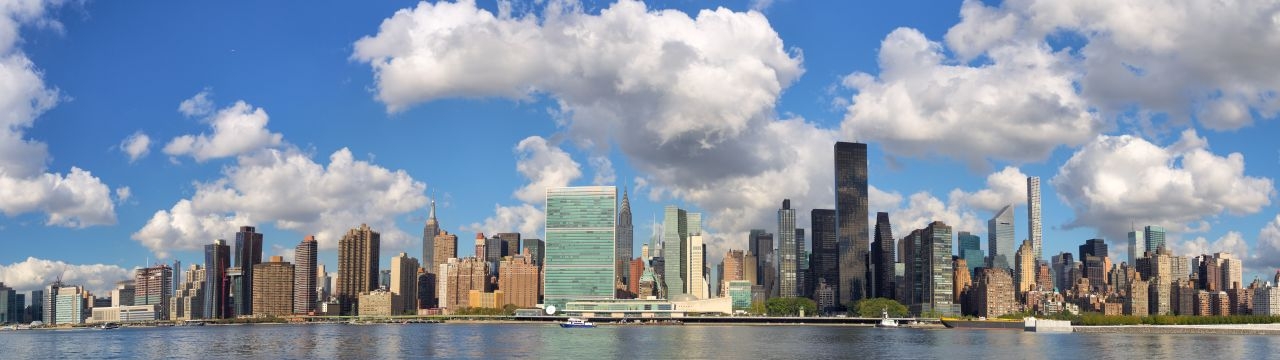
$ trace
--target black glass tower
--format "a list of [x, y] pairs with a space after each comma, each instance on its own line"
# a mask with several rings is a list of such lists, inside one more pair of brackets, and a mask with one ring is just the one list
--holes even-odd
[[868, 291], [867, 264], [869, 248], [868, 215], [868, 190], [867, 145], [862, 143], [837, 142], [834, 148], [837, 231], [840, 256], [840, 281], [837, 285], [837, 303], [842, 304], [864, 299]]

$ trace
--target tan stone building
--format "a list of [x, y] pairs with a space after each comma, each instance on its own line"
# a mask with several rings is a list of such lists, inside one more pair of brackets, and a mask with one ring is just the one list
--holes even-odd
[[1017, 290], [1017, 297], [1021, 297], [1023, 293], [1035, 289], [1035, 280], [1036, 276], [1035, 269], [1035, 258], [1034, 249], [1030, 241], [1024, 240], [1019, 247], [1015, 255], [1015, 272], [1013, 280]]
[[527, 254], [506, 257], [499, 267], [499, 287], [505, 294], [504, 303], [498, 305], [513, 304], [521, 308], [534, 308], [538, 302], [538, 293], [541, 288], [539, 272], [539, 267], [535, 265]]
[[953, 292], [954, 298], [954, 302], [960, 304], [964, 304], [963, 297], [964, 293], [969, 289], [972, 284], [971, 276], [965, 259], [956, 257], [954, 258], [953, 273], [953, 283], [955, 287]]
[[271, 256], [269, 262], [254, 265], [254, 272], [252, 298], [252, 311], [255, 316], [286, 316], [293, 313], [293, 297], [294, 265], [284, 262], [282, 256]]
[[470, 290], [468, 293], [468, 299], [469, 307], [478, 308], [491, 308], [498, 309], [502, 308], [509, 302], [506, 298], [504, 292], [501, 290], [496, 290], [492, 292], [482, 292], [478, 290]]
[[340, 301], [343, 314], [350, 314], [357, 308], [359, 295], [377, 289], [378, 285], [380, 241], [380, 233], [373, 231], [367, 224], [362, 224], [357, 228], [350, 229], [339, 241], [338, 256], [339, 267], [337, 283], [335, 294]]
[[1149, 283], [1138, 279], [1129, 279], [1127, 285], [1127, 294], [1123, 302], [1125, 315], [1144, 316], [1149, 315], [1149, 301], [1148, 297]]
[[418, 292], [418, 275], [419, 263], [417, 259], [407, 256], [407, 253], [401, 252], [399, 255], [391, 259], [391, 270], [390, 291], [395, 294], [399, 295], [399, 303], [395, 304], [394, 311], [398, 314], [404, 314], [408, 312], [416, 313]]
[[487, 262], [482, 259], [471, 257], [461, 259], [451, 259], [441, 268], [445, 269], [443, 278], [438, 281], [443, 285], [444, 289], [440, 292], [443, 296], [440, 300], [440, 305], [449, 310], [459, 309], [469, 307], [469, 291], [474, 290], [485, 292], [490, 291], [488, 276], [490, 270]]
[[400, 315], [395, 310], [396, 304], [401, 302], [401, 296], [389, 291], [379, 289], [359, 295], [358, 316], [385, 316]]
[[1014, 296], [1015, 290], [1012, 277], [1004, 269], [987, 269], [982, 270], [974, 292], [976, 309], [976, 315], [989, 318], [993, 318], [1018, 311], [1017, 303]]

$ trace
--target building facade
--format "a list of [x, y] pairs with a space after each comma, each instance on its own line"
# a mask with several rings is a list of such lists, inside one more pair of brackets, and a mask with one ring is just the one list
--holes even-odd
[[1031, 241], [1032, 249], [1035, 261], [1040, 261], [1043, 259], [1042, 228], [1042, 214], [1041, 203], [1040, 180], [1038, 176], [1027, 177], [1027, 194], [1028, 216], [1028, 240]]
[[544, 302], [559, 307], [572, 300], [594, 300], [614, 298], [615, 290], [614, 258], [616, 241], [616, 188], [611, 186], [594, 186], [590, 187], [569, 187], [548, 189], [545, 226], [546, 236], [544, 295]]
[[391, 275], [389, 291], [397, 295], [398, 302], [394, 308], [401, 311], [395, 314], [399, 315], [409, 312], [416, 313], [418, 294], [418, 286], [419, 280], [418, 275], [419, 263], [417, 259], [408, 256], [407, 253], [402, 252], [391, 259]]
[[892, 299], [896, 297], [895, 286], [895, 244], [888, 212], [878, 212], [874, 232], [873, 242], [871, 252], [873, 292], [871, 297], [887, 298]]
[[[625, 188], [618, 213], [616, 236], [617, 242], [615, 249], [615, 272], [620, 283], [629, 284], [631, 276], [631, 267], [629, 266], [633, 256], [634, 227], [632, 221], [632, 213], [627, 190]], [[641, 274], [635, 274], [636, 277]]]
[[336, 294], [341, 304], [343, 314], [349, 314], [358, 309], [359, 294], [378, 289], [380, 238], [380, 234], [362, 223], [359, 227], [351, 229], [339, 240], [338, 258], [339, 266]]
[[295, 270], [294, 265], [283, 261], [282, 256], [271, 256], [268, 262], [254, 265], [254, 276], [252, 281], [253, 295], [253, 315], [259, 317], [283, 317], [293, 313], [294, 299], [294, 290]]
[[134, 305], [156, 305], [157, 319], [168, 320], [169, 312], [169, 306], [173, 293], [172, 283], [173, 275], [173, 269], [163, 263], [151, 267], [136, 269], [134, 283], [135, 288]]
[[867, 152], [867, 145], [862, 143], [836, 142], [835, 147], [834, 162], [837, 222], [837, 232], [840, 262], [839, 268], [840, 280], [834, 287], [837, 292], [836, 302], [840, 304], [856, 301], [865, 298], [868, 291], [867, 270], [867, 256], [869, 252], [869, 235], [868, 220], [869, 214]]
[[1015, 255], [1014, 226], [1014, 214], [1012, 205], [1007, 205], [996, 213], [994, 217], [988, 221], [988, 246], [989, 256], [986, 267], [1012, 270]]
[[778, 259], [779, 297], [796, 297], [801, 296], [798, 286], [798, 276], [799, 265], [797, 249], [796, 228], [796, 211], [790, 207], [790, 199], [783, 199], [782, 208], [777, 211]]
[[262, 262], [262, 254], [263, 238], [262, 234], [256, 232], [256, 228], [252, 226], [242, 226], [236, 234], [234, 266], [241, 269], [242, 286], [233, 289], [240, 289], [232, 295], [236, 300], [235, 316], [244, 316], [252, 314], [252, 285], [254, 276], [254, 266]]
[[308, 314], [314, 312], [318, 300], [316, 271], [317, 273], [317, 258], [318, 252], [316, 239], [314, 235], [306, 236], [295, 248], [294, 279], [294, 295], [293, 314]]

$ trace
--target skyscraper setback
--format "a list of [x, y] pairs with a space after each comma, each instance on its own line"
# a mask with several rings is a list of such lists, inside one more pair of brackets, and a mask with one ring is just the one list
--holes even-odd
[[241, 269], [241, 280], [243, 285], [237, 288], [241, 291], [233, 295], [235, 299], [235, 316], [252, 315], [253, 308], [252, 304], [253, 266], [262, 262], [262, 256], [263, 236], [252, 226], [241, 226], [236, 235], [236, 250], [235, 266]]
[[834, 164], [837, 221], [838, 225], [837, 232], [840, 256], [840, 282], [834, 286], [837, 292], [836, 303], [841, 304], [863, 299], [867, 290], [866, 278], [868, 246], [868, 190], [867, 145], [862, 143], [837, 142], [835, 145]]
[[664, 208], [664, 216], [662, 242], [662, 253], [665, 269], [663, 277], [668, 298], [688, 293], [685, 286], [688, 268], [687, 261], [688, 247], [688, 219], [687, 212], [673, 205], [669, 205]]
[[371, 291], [378, 288], [380, 239], [380, 234], [362, 223], [358, 228], [351, 229], [339, 240], [338, 259], [339, 264], [338, 287], [336, 294], [341, 303], [341, 312], [345, 315], [353, 314], [358, 307], [357, 303], [360, 293]]
[[[429, 272], [435, 273], [438, 262], [435, 253], [438, 247], [436, 244], [437, 236], [441, 234], [441, 230], [436, 215], [435, 199], [431, 199], [428, 218], [425, 223], [422, 236], [423, 244], [422, 255], [421, 259], [422, 265]], [[456, 254], [454, 254], [448, 257], [456, 257]]]
[[624, 190], [617, 221], [617, 244], [615, 247], [615, 272], [619, 278], [619, 283], [628, 284], [631, 276], [639, 276], [640, 274], [631, 274], [629, 264], [632, 258], [634, 250], [633, 249], [634, 229], [632, 221], [632, 213], [628, 193], [626, 189]]
[[888, 212], [878, 212], [874, 232], [872, 252], [873, 281], [875, 285], [872, 297], [895, 298], [895, 264], [895, 246]]

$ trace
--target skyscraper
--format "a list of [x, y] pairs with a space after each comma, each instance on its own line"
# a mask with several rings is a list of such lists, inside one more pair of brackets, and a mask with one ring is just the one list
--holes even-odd
[[505, 294], [505, 301], [521, 308], [532, 308], [538, 303], [539, 275], [538, 267], [534, 265], [527, 253], [504, 258], [503, 263], [500, 268], [499, 287]]
[[427, 268], [428, 272], [438, 272], [438, 265], [447, 263], [449, 258], [458, 258], [458, 238], [456, 234], [452, 234], [446, 231], [441, 231], [435, 238], [433, 242], [433, 253], [434, 259], [431, 261], [432, 267]]
[[337, 296], [341, 303], [341, 311], [343, 315], [352, 315], [358, 307], [357, 302], [360, 293], [371, 291], [378, 288], [380, 239], [380, 234], [365, 224], [361, 224], [358, 228], [351, 229], [340, 239], [338, 253], [339, 270]]
[[968, 267], [971, 278], [977, 274], [976, 269], [985, 266], [985, 258], [980, 248], [980, 244], [981, 238], [966, 231], [958, 232], [957, 240], [959, 247], [959, 256], [965, 259]]
[[687, 259], [689, 250], [688, 239], [688, 233], [687, 212], [672, 205], [667, 205], [664, 210], [664, 217], [662, 243], [665, 270], [663, 276], [668, 297], [672, 298], [688, 293], [685, 287], [688, 268]]
[[227, 270], [231, 262], [230, 249], [223, 240], [219, 239], [212, 244], [205, 245], [206, 293], [204, 299], [204, 313], [206, 317], [213, 319], [220, 319], [232, 316], [233, 312], [228, 301], [230, 294], [230, 285]]
[[797, 275], [799, 266], [796, 248], [797, 241], [796, 236], [796, 221], [795, 210], [790, 208], [790, 199], [783, 199], [782, 208], [777, 211], [777, 231], [779, 243], [778, 248], [778, 261], [779, 297], [796, 297], [801, 295], [797, 287], [798, 283]]
[[834, 286], [837, 292], [836, 303], [841, 304], [863, 299], [867, 291], [866, 260], [868, 252], [868, 190], [867, 145], [862, 143], [836, 142], [834, 156], [837, 223], [838, 227], [837, 232], [840, 256], [840, 282]]
[[922, 237], [924, 255], [920, 257], [926, 262], [922, 268], [927, 270], [924, 280], [922, 303], [918, 310], [918, 314], [934, 313], [943, 316], [954, 316], [959, 315], [959, 307], [954, 302], [954, 292], [952, 261], [953, 245], [952, 228], [941, 221], [935, 221], [925, 228]]
[[625, 188], [618, 213], [617, 228], [617, 241], [615, 259], [615, 271], [621, 283], [628, 284], [631, 275], [629, 263], [631, 260], [634, 252], [633, 248], [634, 230], [632, 222], [632, 213], [627, 190]]
[[3, 282], [0, 282], [0, 324], [21, 323], [23, 306], [19, 303], [17, 291], [12, 288], [5, 286]]
[[750, 240], [750, 249], [756, 260], [756, 284], [761, 285], [765, 292], [766, 296], [774, 296], [777, 292], [777, 271], [775, 265], [775, 259], [773, 245], [773, 234], [758, 229], [754, 229], [749, 232]]
[[1015, 257], [1015, 271], [1014, 275], [1015, 289], [1021, 294], [1035, 289], [1035, 267], [1036, 261], [1034, 257], [1034, 250], [1030, 241], [1025, 239], [1019, 247]]
[[547, 189], [545, 234], [546, 238], [544, 294], [544, 303], [561, 307], [570, 300], [589, 300], [612, 299], [615, 295], [614, 259], [616, 242], [617, 199], [616, 186], [591, 186], [587, 187], [568, 187]]
[[878, 212], [874, 230], [875, 234], [873, 240], [874, 244], [872, 258], [873, 274], [875, 286], [875, 291], [871, 296], [885, 298], [895, 298], [895, 283], [894, 279], [895, 247], [889, 216], [887, 212]]
[[708, 298], [708, 293], [705, 264], [705, 245], [703, 241], [701, 226], [701, 213], [687, 213], [687, 229], [688, 238], [686, 242], [688, 245], [688, 250], [685, 261], [686, 266], [685, 281], [685, 288], [687, 294], [700, 299]]
[[988, 221], [988, 251], [990, 252], [987, 264], [989, 268], [1011, 269], [1014, 253], [1014, 217], [1012, 205], [1007, 205], [996, 213], [994, 217]]
[[271, 256], [269, 262], [254, 265], [254, 277], [251, 285], [253, 289], [252, 293], [254, 297], [252, 301], [253, 307], [252, 313], [256, 316], [269, 316], [276, 317], [288, 315], [293, 313], [294, 297], [294, 285], [295, 269], [293, 265], [283, 261], [282, 256]]
[[[430, 205], [429, 216], [424, 225], [422, 239], [423, 243], [422, 256], [421, 258], [422, 266], [429, 272], [435, 273], [437, 266], [437, 257], [434, 255], [438, 247], [436, 243], [437, 236], [441, 234], [441, 230], [436, 215], [435, 199], [431, 199]], [[443, 259], [447, 259], [450, 257], [456, 257], [456, 253]], [[454, 248], [456, 251], [456, 243]]]
[[1149, 251], [1146, 247], [1145, 238], [1143, 230], [1132, 229], [1127, 235], [1128, 237], [1128, 264], [1137, 264], [1137, 259], [1149, 256], [1145, 253], [1150, 252], [1154, 254], [1154, 249]]
[[1160, 226], [1150, 225], [1145, 227], [1143, 233], [1145, 245], [1146, 246], [1145, 250], [1149, 252], [1154, 252], [1161, 246], [1165, 246], [1166, 244], [1165, 240], [1166, 234], [1165, 229]]
[[829, 286], [836, 286], [839, 282], [840, 277], [839, 268], [839, 248], [837, 238], [837, 218], [835, 209], [812, 209], [811, 214], [811, 227], [812, 251], [811, 255], [812, 263], [810, 270], [814, 274], [810, 277], [815, 280], [811, 287], [817, 289], [823, 282]]
[[316, 280], [317, 264], [317, 243], [314, 235], [309, 235], [295, 247], [294, 282], [294, 297], [293, 312], [297, 314], [307, 314], [314, 311], [317, 301], [317, 284]]
[[135, 273], [135, 286], [134, 305], [155, 305], [157, 320], [168, 320], [170, 300], [173, 294], [172, 284], [173, 270], [167, 265], [161, 264], [150, 267], [137, 269]]
[[253, 266], [262, 262], [262, 256], [263, 236], [252, 226], [241, 226], [239, 232], [236, 233], [236, 255], [234, 266], [240, 267], [243, 284], [240, 288], [240, 292], [233, 295], [236, 300], [236, 316], [252, 315], [252, 297]]
[[532, 263], [537, 266], [542, 266], [545, 250], [545, 242], [540, 239], [524, 239], [523, 241], [524, 251], [530, 254]]
[[391, 259], [390, 267], [391, 275], [389, 291], [398, 296], [393, 299], [399, 300], [399, 304], [392, 304], [392, 308], [400, 312], [394, 315], [400, 315], [407, 311], [412, 311], [416, 312], [416, 303], [418, 296], [418, 275], [419, 263], [417, 259], [408, 256], [407, 253], [402, 252]]
[[1089, 255], [1100, 257], [1108, 257], [1108, 247], [1104, 240], [1096, 238], [1087, 240], [1084, 245], [1079, 246], [1079, 255], [1082, 260]]
[[1028, 232], [1028, 240], [1031, 241], [1032, 251], [1035, 261], [1041, 261], [1043, 257], [1041, 203], [1040, 180], [1038, 176], [1027, 177]]

